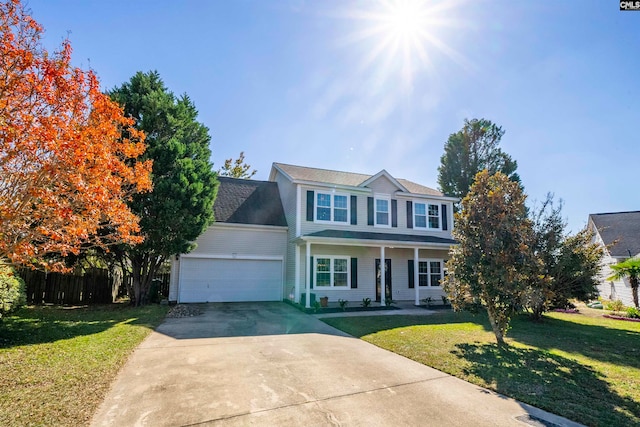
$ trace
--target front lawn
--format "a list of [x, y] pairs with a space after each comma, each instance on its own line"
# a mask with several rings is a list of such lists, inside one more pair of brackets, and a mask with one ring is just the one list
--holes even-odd
[[167, 310], [166, 306], [151, 305], [141, 308], [133, 308], [120, 304], [78, 308], [48, 307], [28, 307], [20, 310], [0, 323], [0, 426], [48, 425], [86, 425], [109, 389], [110, 383], [135, 347], [163, 320]]
[[497, 347], [486, 316], [447, 312], [426, 316], [391, 316], [336, 318], [321, 319], [328, 324], [374, 344], [460, 378], [581, 423], [594, 426], [629, 425], [640, 425], [640, 323], [620, 321], [577, 314], [553, 313], [547, 315], [541, 324], [532, 323], [525, 315], [515, 319], [507, 335], [508, 348]]

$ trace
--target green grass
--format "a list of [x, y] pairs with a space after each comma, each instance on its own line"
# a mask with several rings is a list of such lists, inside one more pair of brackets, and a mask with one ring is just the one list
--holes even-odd
[[86, 425], [109, 389], [110, 384], [134, 348], [163, 320], [167, 310], [165, 306], [152, 305], [141, 308], [134, 308], [120, 304], [78, 308], [46, 307], [30, 307], [22, 309], [0, 322], [0, 426], [48, 425]]
[[514, 319], [507, 337], [508, 347], [497, 347], [486, 316], [447, 312], [426, 316], [391, 316], [336, 318], [321, 319], [326, 323], [371, 343], [460, 378], [581, 423], [596, 426], [623, 426], [640, 425], [640, 323], [606, 319], [601, 317], [559, 313], [548, 314], [542, 323], [533, 323], [525, 315]]

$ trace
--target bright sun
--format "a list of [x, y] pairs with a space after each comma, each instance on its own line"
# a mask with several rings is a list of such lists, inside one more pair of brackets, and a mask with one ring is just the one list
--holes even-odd
[[443, 40], [443, 28], [459, 25], [454, 16], [455, 8], [459, 6], [461, 1], [451, 0], [432, 1], [418, 0], [381, 0], [366, 10], [360, 9], [350, 11], [349, 16], [365, 24], [351, 35], [350, 41], [368, 41], [372, 47], [361, 65], [366, 68], [382, 60], [383, 72], [387, 75], [393, 74], [395, 69], [401, 73], [403, 83], [410, 87], [415, 73], [419, 71], [433, 71], [433, 58], [440, 53], [465, 66], [465, 59], [446, 43]]

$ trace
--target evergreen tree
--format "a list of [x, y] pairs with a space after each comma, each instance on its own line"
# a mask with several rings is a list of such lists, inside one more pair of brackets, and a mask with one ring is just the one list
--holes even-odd
[[438, 172], [438, 183], [441, 191], [448, 196], [463, 198], [468, 192], [477, 173], [486, 169], [492, 175], [497, 172], [507, 175], [510, 180], [520, 183], [520, 179], [516, 171], [518, 163], [500, 149], [499, 144], [504, 133], [502, 128], [485, 119], [475, 119], [469, 120], [465, 119], [463, 127], [460, 131], [450, 135], [445, 145]]
[[147, 150], [143, 157], [153, 160], [152, 173], [153, 191], [133, 196], [129, 204], [133, 212], [140, 216], [140, 225], [144, 240], [141, 244], [122, 248], [121, 254], [126, 260], [133, 278], [133, 301], [136, 305], [145, 304], [152, 278], [165, 260], [176, 254], [187, 253], [194, 248], [193, 242], [213, 221], [213, 204], [217, 191], [218, 183], [210, 161], [211, 152], [209, 146], [210, 138], [207, 127], [197, 121], [197, 110], [186, 94], [176, 98], [165, 86], [156, 71], [146, 73], [138, 72], [126, 83], [110, 92], [111, 98], [123, 106], [125, 114], [135, 120], [135, 128], [146, 133]]

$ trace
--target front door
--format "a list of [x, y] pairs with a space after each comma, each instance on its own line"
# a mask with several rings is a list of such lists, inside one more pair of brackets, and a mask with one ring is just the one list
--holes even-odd
[[[385, 299], [391, 299], [392, 295], [391, 266], [391, 259], [385, 259]], [[381, 303], [381, 290], [380, 259], [375, 259], [376, 283], [376, 301]]]

